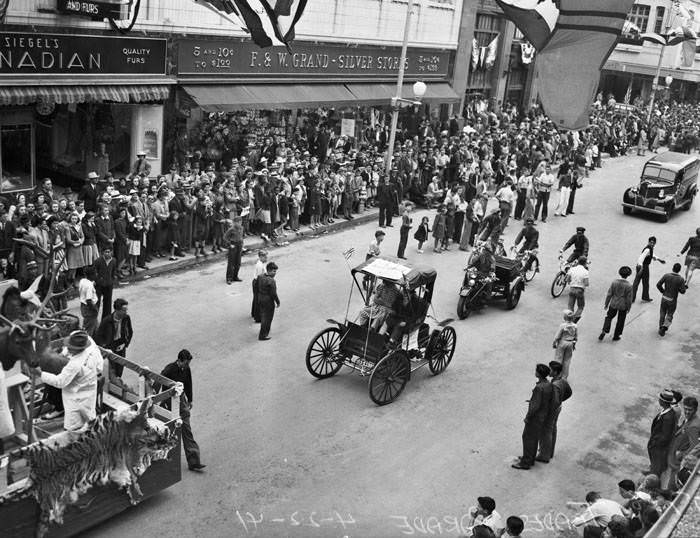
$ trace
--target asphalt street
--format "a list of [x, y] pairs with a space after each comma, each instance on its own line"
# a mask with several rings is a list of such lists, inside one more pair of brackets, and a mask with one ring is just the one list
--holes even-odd
[[[188, 472], [184, 460], [182, 482], [91, 531], [87, 536], [112, 537], [137, 536], [385, 537], [407, 535], [462, 536], [476, 496], [492, 496], [501, 514], [526, 516], [526, 536], [570, 536], [568, 522], [587, 491], [594, 489], [616, 500], [616, 483], [623, 478], [637, 479], [648, 464], [645, 447], [658, 392], [667, 386], [698, 395], [700, 275], [680, 300], [675, 322], [664, 339], [657, 335], [659, 293], [653, 289], [654, 303], [635, 303], [621, 342], [596, 340], [602, 326], [604, 295], [620, 264], [633, 266], [649, 235], [658, 236], [657, 255], [668, 259], [668, 265], [652, 264], [652, 285], [669, 269], [685, 240], [700, 224], [698, 205], [676, 214], [667, 224], [642, 216], [623, 216], [620, 204], [623, 190], [638, 179], [644, 157], [607, 160], [577, 193], [576, 214], [539, 223], [541, 272], [526, 289], [516, 310], [508, 311], [499, 302], [463, 321], [454, 320], [458, 344], [454, 359], [445, 372], [434, 378], [426, 368], [415, 373], [398, 401], [380, 408], [370, 402], [366, 379], [345, 368], [332, 379], [318, 381], [307, 372], [303, 355], [312, 336], [328, 325], [325, 319], [344, 316], [352, 281], [341, 251], [356, 248], [351, 264], [360, 264], [377, 226], [369, 224], [289, 245], [270, 254], [280, 267], [277, 277], [281, 307], [276, 313], [269, 342], [259, 342], [250, 314], [252, 264], [241, 270], [244, 282], [226, 286], [223, 262], [140, 282], [114, 292], [128, 299], [135, 335], [129, 357], [158, 371], [185, 347], [193, 352], [194, 402], [192, 422], [207, 468], [203, 474]], [[553, 359], [552, 341], [567, 299], [552, 299], [549, 288], [558, 267], [557, 252], [579, 224], [585, 226], [591, 242], [591, 281], [570, 374], [573, 394], [560, 415], [556, 458], [529, 471], [512, 470], [510, 464], [520, 454], [523, 418], [534, 381], [534, 365]], [[456, 306], [466, 255], [460, 251], [418, 254], [412, 232], [407, 251], [409, 261], [431, 264], [439, 271], [433, 304], [436, 318], [456, 317]], [[382, 252], [395, 255], [399, 226], [390, 229]], [[521, 225], [512, 221], [505, 234], [508, 246]], [[355, 293], [350, 309], [353, 318], [360, 306]]]

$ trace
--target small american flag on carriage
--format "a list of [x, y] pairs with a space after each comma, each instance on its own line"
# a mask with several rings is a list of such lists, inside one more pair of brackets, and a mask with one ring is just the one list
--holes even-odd
[[347, 263], [350, 259], [354, 254], [355, 252], [355, 249], [351, 247], [351, 248], [348, 249], [342, 252], [343, 255]]

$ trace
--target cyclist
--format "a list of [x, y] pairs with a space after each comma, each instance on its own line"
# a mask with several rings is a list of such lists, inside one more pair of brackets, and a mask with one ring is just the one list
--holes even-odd
[[589, 241], [585, 234], [585, 228], [581, 226], [576, 228], [576, 232], [565, 244], [559, 252], [561, 254], [572, 246], [574, 247], [573, 251], [567, 260], [567, 263], [571, 263], [581, 257], [588, 257], [589, 247]]
[[[527, 250], [531, 251], [538, 248], [539, 232], [535, 227], [536, 226], [533, 218], [529, 218], [525, 220], [525, 225], [521, 230], [516, 237], [513, 246], [515, 250], [522, 241], [522, 245], [518, 252], [521, 254]], [[529, 271], [532, 257], [530, 255], [525, 263], [525, 269]]]

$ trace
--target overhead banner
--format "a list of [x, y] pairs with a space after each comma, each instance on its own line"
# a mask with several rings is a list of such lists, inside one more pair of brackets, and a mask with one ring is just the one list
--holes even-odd
[[[262, 50], [251, 41], [183, 39], [178, 41], [178, 74], [189, 76], [211, 76], [250, 80], [255, 78], [284, 80], [300, 78], [310, 82], [326, 79], [337, 79], [346, 82], [365, 79], [377, 79], [395, 80], [400, 62], [400, 47], [385, 48], [368, 46], [349, 47], [345, 45], [294, 43], [291, 52], [282, 46]], [[409, 49], [406, 61], [406, 76], [423, 80], [446, 80], [449, 74], [450, 52], [430, 49]]]
[[0, 75], [34, 75], [38, 76], [57, 75], [166, 75], [166, 39], [115, 37], [83, 35], [16, 33], [0, 32]]

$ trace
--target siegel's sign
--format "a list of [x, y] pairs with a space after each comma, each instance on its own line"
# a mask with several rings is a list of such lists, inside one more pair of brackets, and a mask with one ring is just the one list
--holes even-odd
[[0, 75], [107, 75], [116, 74], [139, 75], [165, 75], [166, 39], [108, 37], [81, 35], [13, 33], [0, 32]]
[[[178, 42], [178, 71], [180, 75], [218, 76], [230, 78], [276, 78], [280, 79], [303, 78], [309, 80], [334, 78], [346, 81], [366, 79], [381, 79], [394, 80], [398, 72], [400, 61], [400, 51], [398, 47], [384, 48], [368, 46], [349, 47], [342, 45], [317, 45], [294, 41], [291, 52], [283, 47], [261, 49], [252, 43], [215, 40], [184, 39]], [[446, 79], [449, 75], [450, 52], [427, 49], [409, 49], [406, 61], [406, 76], [423, 79]]]

